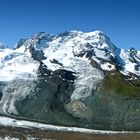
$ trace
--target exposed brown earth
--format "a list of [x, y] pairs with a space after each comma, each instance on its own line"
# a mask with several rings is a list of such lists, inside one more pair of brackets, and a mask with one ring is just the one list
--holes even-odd
[[12, 138], [19, 138], [21, 140], [26, 140], [27, 136], [29, 138], [35, 138], [35, 140], [41, 140], [45, 139], [50, 140], [140, 140], [140, 134], [89, 134], [85, 133], [69, 132], [61, 132], [51, 131], [35, 129], [30, 129], [20, 128], [10, 127], [0, 126], [0, 137], [3, 138], [7, 136], [11, 137]]

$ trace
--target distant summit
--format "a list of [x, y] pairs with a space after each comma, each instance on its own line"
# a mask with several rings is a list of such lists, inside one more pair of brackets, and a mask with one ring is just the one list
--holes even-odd
[[0, 49], [4, 49], [9, 47], [7, 45], [0, 42]]

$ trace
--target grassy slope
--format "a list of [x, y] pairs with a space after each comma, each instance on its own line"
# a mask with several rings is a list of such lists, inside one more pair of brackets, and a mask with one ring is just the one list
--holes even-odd
[[116, 71], [111, 73], [109, 72], [105, 72], [105, 77], [102, 84], [102, 88], [103, 92], [112, 91], [116, 92], [115, 93], [127, 96], [131, 96], [134, 97], [132, 96], [136, 97], [134, 96], [139, 97], [140, 95], [140, 86], [133, 85], [131, 84], [127, 81], [122, 76], [118, 71]]

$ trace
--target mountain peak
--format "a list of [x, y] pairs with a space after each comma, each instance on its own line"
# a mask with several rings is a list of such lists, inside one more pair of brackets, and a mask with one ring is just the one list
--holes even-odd
[[9, 47], [7, 45], [0, 42], [0, 49], [4, 49]]
[[102, 31], [98, 30], [95, 31], [89, 32], [88, 32], [85, 34], [92, 35], [105, 35]]
[[[36, 60], [41, 61], [46, 58], [50, 59], [50, 60], [54, 59], [58, 61], [59, 63], [63, 63], [64, 59], [70, 58], [81, 57], [89, 57], [93, 59], [103, 70], [112, 70], [112, 68], [118, 67], [123, 71], [120, 71], [124, 74], [129, 74], [130, 72], [136, 74], [136, 75], [140, 75], [140, 53], [133, 48], [129, 50], [120, 49], [116, 47], [108, 37], [101, 31], [85, 32], [74, 30], [70, 31], [66, 31], [57, 35], [53, 36], [47, 33], [43, 32], [36, 33], [36, 34], [32, 36], [25, 39], [22, 39], [17, 43], [16, 48], [16, 52], [25, 53], [30, 55]], [[104, 63], [111, 65], [113, 62], [113, 65], [111, 69], [105, 67]], [[68, 64], [64, 64], [64, 66], [68, 66]], [[131, 69], [129, 68], [131, 65]]]
[[51, 37], [51, 35], [47, 33], [43, 32], [39, 32], [34, 35], [30, 37], [36, 39], [46, 38], [47, 38], [47, 39]]

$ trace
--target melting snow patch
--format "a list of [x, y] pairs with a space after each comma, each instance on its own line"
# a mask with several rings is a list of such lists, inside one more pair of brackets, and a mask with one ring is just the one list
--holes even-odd
[[19, 138], [11, 137], [7, 136], [3, 138], [1, 137], [0, 136], [0, 140], [21, 140]]
[[107, 62], [100, 65], [100, 66], [103, 70], [110, 71], [115, 70], [115, 66]]

